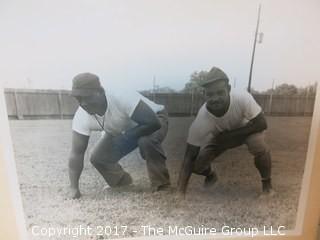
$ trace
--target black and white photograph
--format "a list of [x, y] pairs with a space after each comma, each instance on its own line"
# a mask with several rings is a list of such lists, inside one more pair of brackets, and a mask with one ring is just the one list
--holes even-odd
[[220, 236], [283, 236], [296, 229], [301, 201], [312, 124], [315, 120], [314, 113], [319, 77], [320, 35], [318, 30], [320, 2], [295, 0], [178, 0], [150, 1], [144, 0], [44, 1], [36, 0], [20, 1], [15, 0], [0, 2], [0, 27], [4, 33], [0, 39], [2, 49], [0, 67], [15, 163], [28, 239], [111, 239], [164, 236], [181, 238], [194, 235], [200, 238]]

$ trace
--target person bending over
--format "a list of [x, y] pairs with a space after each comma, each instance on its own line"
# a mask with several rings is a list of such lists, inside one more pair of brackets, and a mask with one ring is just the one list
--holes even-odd
[[189, 130], [185, 155], [178, 180], [178, 186], [177, 190], [180, 197], [184, 199], [189, 179], [192, 173], [198, 174], [204, 176], [204, 187], [212, 186], [217, 180], [217, 176], [211, 167], [211, 163], [221, 154], [227, 150], [241, 145], [246, 144], [250, 153], [254, 156], [254, 162], [256, 167], [260, 174], [262, 183], [262, 192], [268, 194], [273, 192], [271, 182], [271, 158], [270, 151], [265, 141], [265, 131], [267, 128], [267, 124], [261, 108], [247, 91], [236, 91], [231, 89], [227, 75], [219, 68], [213, 67], [209, 72], [203, 84], [206, 100], [198, 112], [196, 117]]
[[168, 116], [164, 106], [154, 103], [135, 91], [117, 92], [102, 86], [97, 75], [90, 73], [82, 73], [77, 75], [73, 78], [72, 95], [78, 101], [79, 105], [72, 122], [72, 145], [69, 160], [70, 198], [79, 198], [81, 195], [79, 187], [79, 181], [83, 168], [84, 156], [87, 149], [89, 137], [92, 131], [101, 131], [104, 133], [94, 146], [91, 152], [90, 161], [111, 188], [129, 185], [132, 183], [132, 178], [121, 166], [118, 162], [120, 159], [138, 147], [142, 158], [146, 160], [147, 169], [151, 185], [153, 191], [166, 190], [170, 187], [169, 173], [166, 166], [166, 157], [161, 145], [167, 133], [168, 127]]

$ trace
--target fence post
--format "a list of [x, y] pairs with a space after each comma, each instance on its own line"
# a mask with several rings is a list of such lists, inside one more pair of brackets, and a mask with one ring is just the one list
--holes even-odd
[[17, 115], [17, 119], [19, 120], [23, 120], [23, 118], [24, 118], [22, 113], [21, 113], [19, 101], [18, 96], [15, 88], [14, 91], [14, 96], [16, 109]]
[[309, 85], [307, 88], [307, 91], [304, 103], [304, 114], [302, 115], [306, 116], [307, 112], [306, 113], [306, 109], [308, 105], [309, 91], [310, 87], [309, 89]]
[[272, 115], [272, 105], [273, 95], [274, 89], [275, 81], [273, 78], [271, 91], [270, 95], [269, 104], [269, 108], [268, 111], [269, 109], [269, 114]]
[[273, 93], [270, 94], [269, 103], [269, 110], [268, 108], [269, 112], [268, 110], [270, 116], [271, 114], [272, 116], [272, 107]]
[[191, 101], [190, 116], [194, 115], [193, 114], [194, 104], [194, 89], [192, 89], [191, 92]]
[[63, 109], [62, 106], [63, 108], [62, 101], [62, 97], [61, 90], [58, 90], [58, 103], [59, 109], [60, 119], [63, 119]]

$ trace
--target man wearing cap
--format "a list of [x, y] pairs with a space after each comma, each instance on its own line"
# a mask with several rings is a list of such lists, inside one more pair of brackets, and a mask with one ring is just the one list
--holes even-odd
[[142, 156], [146, 161], [147, 168], [151, 185], [153, 191], [168, 190], [170, 185], [169, 174], [165, 163], [166, 157], [161, 145], [167, 133], [168, 127], [168, 117], [164, 107], [149, 100], [137, 92], [118, 92], [107, 89], [102, 86], [99, 79], [95, 74], [89, 73], [82, 73], [75, 76], [73, 80], [72, 94], [78, 102], [79, 106], [72, 121], [72, 145], [69, 159], [70, 197], [74, 199], [81, 196], [79, 188], [79, 180], [83, 167], [84, 155], [86, 151], [90, 134], [93, 131], [101, 131], [104, 133], [95, 145], [91, 153], [90, 160], [93, 165], [103, 177], [110, 187], [117, 187], [129, 185], [133, 182], [130, 175], [124, 171], [118, 161], [123, 157], [138, 147]]
[[213, 67], [207, 75], [206, 79], [202, 85], [204, 88], [206, 101], [202, 106], [199, 111], [189, 130], [186, 150], [178, 181], [178, 192], [180, 197], [184, 199], [189, 179], [192, 172], [204, 176], [204, 187], [208, 187], [212, 185], [217, 181], [217, 174], [212, 170], [211, 165], [215, 158], [227, 150], [241, 145], [246, 144], [250, 153], [254, 156], [254, 163], [260, 174], [262, 183], [262, 193], [268, 195], [273, 192], [271, 182], [271, 158], [269, 149], [265, 142], [264, 137], [265, 131], [267, 127], [266, 121], [261, 108], [247, 91], [236, 91], [231, 89], [227, 75], [219, 68]]

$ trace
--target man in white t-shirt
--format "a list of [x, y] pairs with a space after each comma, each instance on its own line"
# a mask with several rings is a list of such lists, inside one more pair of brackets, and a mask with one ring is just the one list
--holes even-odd
[[206, 187], [213, 185], [217, 180], [217, 175], [211, 168], [211, 162], [222, 153], [227, 150], [241, 145], [246, 144], [250, 153], [254, 156], [254, 163], [260, 174], [262, 182], [262, 190], [263, 194], [268, 194], [273, 193], [271, 182], [271, 158], [269, 149], [264, 140], [264, 133], [267, 128], [266, 121], [261, 108], [247, 91], [235, 91], [231, 89], [227, 75], [219, 68], [213, 67], [209, 72], [206, 79], [202, 85], [205, 91], [206, 101], [200, 109], [189, 130], [186, 152], [178, 180], [178, 192], [184, 199], [191, 172], [205, 176], [204, 185]]
[[69, 161], [70, 197], [74, 199], [80, 197], [79, 181], [83, 168], [84, 155], [87, 149], [89, 137], [92, 131], [100, 131], [104, 133], [95, 145], [91, 153], [90, 160], [94, 166], [103, 177], [110, 187], [118, 187], [132, 184], [131, 176], [126, 172], [122, 168], [118, 161], [123, 157], [138, 147], [142, 156], [146, 161], [147, 168], [153, 191], [167, 190], [170, 189], [170, 183], [169, 174], [165, 163], [166, 157], [161, 145], [167, 133], [168, 127], [168, 116], [163, 105], [157, 104], [149, 100], [137, 92], [122, 92], [112, 91], [102, 86], [99, 79], [95, 74], [89, 73], [81, 73], [73, 78], [72, 94], [78, 102], [79, 106], [72, 121], [72, 146]]

